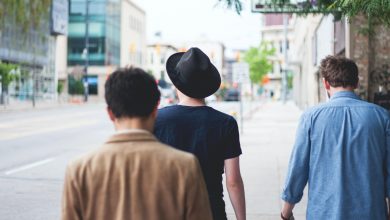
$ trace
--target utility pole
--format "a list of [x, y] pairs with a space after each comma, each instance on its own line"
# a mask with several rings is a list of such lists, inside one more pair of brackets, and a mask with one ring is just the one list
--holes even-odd
[[287, 95], [288, 89], [287, 80], [288, 62], [288, 53], [287, 49], [288, 45], [288, 23], [289, 15], [287, 14], [283, 14], [283, 19], [284, 33], [283, 52], [284, 58], [282, 76], [282, 97], [283, 103], [286, 103], [287, 99]]
[[83, 79], [84, 93], [84, 102], [88, 102], [88, 97], [89, 93], [88, 88], [88, 75], [89, 57], [89, 6], [90, 0], [86, 0], [86, 5], [85, 24], [85, 48], [83, 52], [85, 57], [84, 75]]

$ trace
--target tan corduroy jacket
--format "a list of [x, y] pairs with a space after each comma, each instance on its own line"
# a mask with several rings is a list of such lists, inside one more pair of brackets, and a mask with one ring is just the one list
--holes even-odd
[[126, 219], [139, 220], [208, 220], [212, 218], [207, 192], [201, 171], [197, 159], [191, 154], [179, 151], [158, 142], [153, 135], [147, 132], [137, 131], [114, 135], [98, 150], [70, 163], [66, 171], [62, 205], [62, 220], [122, 220]]

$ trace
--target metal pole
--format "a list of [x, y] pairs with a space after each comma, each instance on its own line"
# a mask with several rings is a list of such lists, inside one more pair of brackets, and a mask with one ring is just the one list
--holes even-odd
[[88, 87], [88, 75], [89, 57], [89, 6], [90, 0], [86, 0], [86, 5], [85, 24], [86, 28], [85, 29], [85, 59], [84, 76], [83, 80], [84, 90], [84, 102], [87, 102], [88, 100], [88, 92], [89, 94]]
[[243, 106], [242, 88], [242, 84], [240, 81], [239, 86], [239, 90], [240, 106], [240, 120], [241, 136], [244, 132], [243, 121], [244, 120], [243, 115], [244, 115], [243, 112], [244, 111]]
[[287, 90], [288, 92], [287, 83], [287, 78], [288, 60], [288, 53], [287, 49], [288, 39], [288, 14], [283, 14], [284, 35], [283, 50], [284, 59], [282, 75], [282, 97], [283, 103], [285, 103], [287, 99]]
[[[34, 109], [36, 105], [36, 90], [37, 84], [36, 86], [37, 81], [36, 72], [36, 44], [37, 46], [36, 42], [33, 42], [33, 59], [32, 76], [32, 104]], [[35, 34], [35, 32], [32, 33]], [[34, 37], [33, 39], [35, 39]]]

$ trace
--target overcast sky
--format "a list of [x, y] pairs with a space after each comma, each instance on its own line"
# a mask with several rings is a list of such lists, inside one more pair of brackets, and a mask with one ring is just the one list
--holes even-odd
[[245, 7], [242, 15], [237, 15], [234, 10], [228, 10], [221, 4], [217, 5], [218, 0], [132, 0], [138, 5], [145, 10], [147, 18], [147, 36], [150, 43], [156, 40], [155, 33], [161, 30], [163, 42], [179, 43], [185, 41], [195, 41], [201, 39], [215, 40], [223, 42], [228, 49], [245, 49], [251, 46], [258, 46], [260, 39], [260, 31], [261, 23], [259, 14], [252, 14], [250, 11], [250, 0], [243, 0]]

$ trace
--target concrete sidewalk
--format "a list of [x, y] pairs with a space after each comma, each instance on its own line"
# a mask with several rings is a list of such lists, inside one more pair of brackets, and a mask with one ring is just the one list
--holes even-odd
[[[250, 118], [246, 118], [244, 125], [244, 133], [241, 137], [241, 142], [243, 154], [240, 158], [241, 170], [245, 186], [247, 210], [247, 220], [269, 220], [280, 219], [281, 202], [280, 197], [284, 182], [290, 155], [295, 138], [295, 132], [301, 112], [293, 103], [267, 102], [255, 111]], [[297, 220], [305, 219], [306, 197], [305, 193], [303, 201], [297, 205], [293, 212]], [[225, 191], [226, 208], [229, 220], [235, 219], [234, 212], [229, 200], [227, 191]]]

